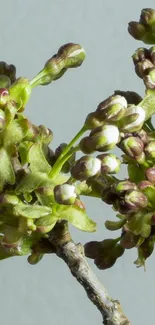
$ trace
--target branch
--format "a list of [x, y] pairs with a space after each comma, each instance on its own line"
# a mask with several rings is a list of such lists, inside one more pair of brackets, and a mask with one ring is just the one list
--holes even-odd
[[[94, 274], [86, 260], [84, 253], [83, 246], [80, 244], [75, 244], [72, 240], [68, 232], [68, 228], [64, 228], [62, 236], [58, 236], [58, 229], [57, 227], [56, 232], [54, 237], [52, 232], [49, 238], [50, 242], [55, 245], [56, 249], [56, 255], [63, 259], [68, 266], [72, 274], [83, 287], [86, 292], [88, 297], [99, 310], [103, 318], [103, 324], [106, 325], [131, 325], [131, 324], [124, 314], [120, 305], [119, 301], [111, 299], [108, 294], [104, 286], [100, 282]], [[63, 229], [61, 223], [61, 231]]]

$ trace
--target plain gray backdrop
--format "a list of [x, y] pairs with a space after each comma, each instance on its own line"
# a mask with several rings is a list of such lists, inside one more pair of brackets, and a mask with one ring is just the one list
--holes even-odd
[[[154, 6], [155, 1], [95, 0], [47, 0], [43, 1], [37, 0], [7, 0], [1, 2], [0, 37], [0, 60], [15, 64], [17, 68], [17, 75], [31, 78], [40, 71], [47, 59], [57, 52], [59, 47], [68, 42], [80, 43], [86, 49], [87, 57], [81, 68], [69, 70], [61, 79], [46, 87], [39, 87], [35, 89], [27, 106], [26, 115], [36, 124], [43, 124], [52, 129], [54, 136], [52, 147], [54, 148], [61, 142], [68, 142], [81, 126], [87, 114], [95, 109], [98, 103], [104, 99], [116, 89], [129, 90], [134, 90], [143, 95], [144, 88], [141, 80], [135, 75], [131, 57], [135, 49], [143, 44], [131, 38], [127, 31], [128, 22], [132, 20], [138, 20], [142, 8]], [[44, 257], [40, 263], [35, 266], [28, 265], [26, 257], [17, 257], [0, 262], [0, 289], [1, 293], [0, 310], [0, 322], [4, 325], [32, 325], [50, 324], [57, 325], [101, 324], [101, 316], [94, 306], [89, 302], [83, 289], [74, 279], [63, 262], [53, 255]], [[126, 314], [134, 325], [153, 323], [154, 317], [154, 254], [148, 259], [146, 272], [141, 268], [137, 269], [133, 263], [136, 258], [136, 250], [126, 252], [113, 268], [106, 271], [100, 271], [90, 262], [94, 270], [112, 297], [120, 300]], [[87, 198], [86, 203], [88, 214], [98, 222], [98, 232], [90, 235], [70, 228], [75, 241], [84, 243], [89, 240], [103, 239], [112, 235], [104, 229], [104, 220], [114, 218], [115, 214], [112, 210], [100, 201]], [[122, 179], [125, 171], [122, 171]]]

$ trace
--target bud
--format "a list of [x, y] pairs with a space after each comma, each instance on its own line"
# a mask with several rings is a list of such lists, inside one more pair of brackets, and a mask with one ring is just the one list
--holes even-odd
[[142, 126], [145, 120], [145, 112], [143, 108], [139, 106], [131, 106], [127, 108], [124, 116], [119, 122], [119, 124], [121, 131], [128, 132], [135, 132], [141, 129]]
[[77, 161], [75, 163], [72, 167], [71, 170], [71, 174], [75, 179], [80, 180], [82, 181], [94, 176], [100, 173], [101, 167], [101, 161], [97, 158], [89, 156], [83, 156]]
[[79, 144], [79, 147], [81, 151], [85, 154], [90, 154], [94, 152], [95, 150], [92, 145], [92, 141], [90, 137], [89, 136], [85, 136], [87, 137], [82, 138]]
[[53, 132], [48, 128], [43, 125], [39, 125], [38, 128], [39, 135], [41, 142], [43, 142], [45, 144], [49, 144], [53, 139]]
[[117, 258], [116, 258], [113, 256], [100, 255], [96, 257], [94, 262], [97, 267], [101, 270], [104, 270], [109, 268], [113, 266], [116, 262]]
[[141, 192], [142, 191], [146, 189], [151, 186], [153, 185], [149, 182], [150, 181], [144, 180], [142, 181], [138, 184], [138, 187]]
[[139, 48], [138, 48], [132, 56], [133, 61], [135, 65], [139, 62], [146, 59], [150, 59], [150, 51], [146, 48], [141, 48], [143, 47]]
[[98, 127], [103, 125], [103, 122], [99, 120], [96, 116], [97, 115], [96, 112], [91, 112], [93, 113], [88, 114], [88, 116], [87, 116], [85, 121], [85, 125], [87, 128], [87, 129], [91, 130]]
[[58, 50], [57, 57], [60, 59], [64, 59], [65, 63], [65, 68], [72, 68], [80, 66], [83, 62], [85, 58], [86, 55], [84, 50], [79, 44], [69, 43], [64, 45]]
[[118, 197], [115, 193], [114, 194], [112, 190], [109, 186], [109, 188], [106, 187], [106, 188], [102, 190], [102, 195], [101, 193], [102, 201], [103, 201], [107, 204], [110, 205], [114, 204], [114, 203]]
[[132, 104], [137, 105], [142, 101], [142, 97], [140, 95], [133, 91], [127, 91], [115, 90], [114, 94], [116, 95], [120, 95], [124, 97], [126, 100], [128, 104]]
[[7, 76], [11, 82], [11, 84], [15, 82], [16, 78], [16, 70], [15, 66], [11, 64], [12, 65], [8, 65], [6, 62], [2, 61], [0, 63], [0, 75], [3, 76]]
[[28, 256], [27, 260], [29, 264], [34, 265], [38, 263], [43, 258], [44, 254], [40, 253], [34, 253], [34, 252], [29, 256]]
[[135, 65], [135, 71], [137, 75], [141, 78], [145, 77], [149, 72], [150, 69], [153, 68], [154, 68], [154, 64], [148, 59], [145, 59], [139, 62]]
[[18, 78], [15, 82], [9, 89], [10, 96], [11, 100], [13, 100], [17, 103], [19, 104], [19, 108], [23, 107], [28, 101], [30, 97], [31, 93], [31, 86], [29, 80], [25, 78]]
[[112, 150], [119, 141], [119, 131], [117, 127], [118, 126], [110, 125], [105, 125], [92, 130], [89, 136], [91, 149], [93, 150], [102, 151]]
[[11, 85], [11, 81], [8, 76], [2, 75], [0, 75], [0, 88], [9, 88]]
[[118, 121], [124, 114], [125, 107], [126, 109], [127, 107], [127, 103], [126, 99], [123, 96], [117, 95], [113, 96], [111, 96], [109, 97], [98, 105], [96, 112], [97, 116], [98, 119], [104, 121]]
[[97, 158], [101, 160], [101, 173], [106, 174], [108, 173], [113, 174], [118, 173], [120, 169], [121, 164], [121, 160], [118, 158], [113, 154], [100, 154], [102, 155], [98, 155]]
[[75, 187], [74, 185], [66, 184], [61, 184], [63, 185], [59, 185], [55, 186], [54, 191], [54, 197], [56, 202], [60, 204], [67, 205], [75, 204], [74, 203], [75, 201], [77, 196], [75, 192]]
[[131, 21], [128, 26], [128, 31], [131, 36], [137, 40], [143, 40], [144, 37], [146, 33], [146, 27], [141, 23], [133, 21]]
[[122, 181], [117, 184], [115, 188], [116, 193], [119, 195], [125, 194], [127, 191], [132, 190], [136, 190], [137, 188], [136, 184], [128, 180], [124, 180], [126, 181]]
[[155, 167], [150, 168], [146, 169], [145, 174], [146, 172], [146, 176], [149, 182], [153, 184], [155, 184]]
[[141, 11], [140, 22], [141, 23], [144, 25], [152, 27], [153, 31], [154, 30], [155, 22], [155, 10], [150, 8], [146, 8]]
[[150, 69], [149, 73], [145, 76], [144, 76], [143, 80], [145, 85], [147, 89], [155, 89], [155, 68], [151, 68], [153, 69]]
[[133, 158], [140, 155], [143, 152], [144, 146], [143, 142], [137, 137], [132, 136], [127, 138], [122, 141], [121, 140], [120, 146], [123, 151], [129, 156]]
[[148, 201], [146, 196], [141, 192], [137, 190], [132, 190], [127, 192], [124, 198], [125, 203], [127, 204], [128, 208], [134, 210], [138, 209], [142, 209], [146, 207], [147, 207]]
[[81, 65], [85, 58], [85, 52], [83, 48], [79, 45], [77, 44], [69, 43], [60, 47], [57, 53], [46, 62], [44, 67], [35, 78], [31, 81], [31, 85], [35, 86], [40, 85], [47, 85], [53, 81], [59, 79], [65, 73], [68, 68], [73, 68], [77, 67]]
[[155, 159], [155, 141], [150, 141], [145, 147], [145, 151], [144, 149], [147, 158], [153, 160], [151, 159]]

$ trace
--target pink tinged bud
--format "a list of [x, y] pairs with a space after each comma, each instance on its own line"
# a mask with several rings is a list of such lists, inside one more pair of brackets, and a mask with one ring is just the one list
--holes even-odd
[[136, 190], [137, 188], [136, 184], [127, 180], [119, 182], [115, 188], [116, 193], [118, 194], [122, 194], [126, 192], [127, 191], [132, 190]]
[[101, 161], [97, 158], [92, 157], [88, 156], [83, 156], [85, 157], [81, 157], [73, 166], [71, 170], [71, 174], [75, 179], [80, 180], [85, 180], [96, 175], [100, 172], [101, 168]]
[[90, 130], [91, 130], [98, 127], [103, 125], [103, 121], [100, 121], [96, 116], [96, 112], [93, 112], [89, 114], [88, 115], [86, 118], [85, 122], [85, 126]]
[[146, 196], [141, 192], [137, 190], [132, 190], [128, 192], [125, 196], [124, 200], [128, 207], [132, 209], [139, 209], [147, 207], [148, 201]]
[[67, 205], [74, 204], [75, 201], [77, 196], [75, 192], [75, 187], [74, 185], [66, 184], [61, 184], [63, 185], [59, 185], [55, 186], [54, 191], [54, 196], [55, 200], [57, 203]]
[[[125, 114], [122, 120], [122, 123], [121, 130], [125, 132], [134, 132], [140, 130], [145, 120], [145, 112], [143, 108], [139, 106], [132, 106], [127, 108]], [[123, 125], [123, 120], [124, 118], [124, 123]]]
[[153, 168], [148, 168], [145, 173], [146, 173], [146, 176], [149, 182], [152, 182], [150, 183], [155, 184], [155, 167], [151, 167]]
[[141, 142], [140, 138], [132, 136], [133, 137], [129, 137], [122, 141], [120, 145], [122, 149], [125, 153], [131, 157], [139, 156], [143, 151], [144, 147], [144, 145], [142, 141]]
[[139, 190], [143, 191], [144, 190], [149, 187], [153, 185], [148, 181], [146, 180], [143, 181], [141, 181], [138, 185]]
[[103, 174], [107, 174], [108, 173], [113, 174], [117, 173], [120, 169], [121, 163], [120, 159], [118, 158], [113, 154], [101, 154], [103, 155], [99, 155], [96, 157], [100, 159], [102, 164], [101, 167], [101, 171]]

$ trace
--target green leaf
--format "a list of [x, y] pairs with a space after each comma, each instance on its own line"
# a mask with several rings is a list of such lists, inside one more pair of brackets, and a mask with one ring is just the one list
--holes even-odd
[[49, 214], [49, 215], [42, 217], [37, 220], [35, 224], [37, 227], [37, 231], [41, 233], [47, 233], [53, 229], [55, 225], [58, 220], [59, 219], [52, 214]]
[[63, 208], [61, 204], [61, 212], [59, 208], [56, 213], [56, 217], [59, 219], [63, 219], [68, 221], [69, 222], [75, 227], [83, 231], [92, 232], [96, 231], [96, 223], [88, 217], [87, 213], [82, 209], [78, 207], [74, 206], [63, 206]]
[[9, 155], [7, 151], [3, 148], [1, 148], [0, 151], [0, 190], [2, 190], [5, 183], [8, 183], [12, 185], [15, 183], [15, 176], [12, 164], [11, 165], [11, 160]]
[[30, 167], [31, 171], [35, 173], [37, 172], [44, 173], [48, 174], [51, 170], [51, 166], [48, 163], [43, 152], [42, 148], [42, 144], [40, 143], [36, 143], [32, 145], [29, 151], [29, 159]]
[[36, 205], [32, 205], [20, 203], [21, 204], [17, 204], [13, 209], [13, 214], [18, 217], [18, 216], [22, 216], [26, 218], [38, 219], [39, 218], [49, 214], [52, 213], [52, 209], [46, 206]]
[[20, 156], [21, 162], [23, 165], [27, 163], [28, 163], [28, 156], [29, 150], [33, 143], [34, 142], [26, 141], [22, 141], [19, 145], [18, 149]]
[[24, 193], [29, 193], [33, 191], [39, 187], [42, 183], [47, 181], [47, 175], [42, 173], [30, 173], [23, 177], [22, 179], [17, 186], [15, 190], [15, 191], [17, 194]]
[[5, 130], [4, 129], [3, 136], [3, 141], [4, 145], [6, 148], [13, 144], [17, 144], [21, 142], [22, 140], [26, 135], [28, 131], [28, 123], [27, 119], [23, 119], [19, 120], [13, 120]]
[[25, 105], [29, 99], [31, 94], [32, 88], [28, 79], [24, 78], [18, 78], [12, 85], [9, 89], [10, 96], [11, 100], [14, 100], [15, 102], [20, 104], [20, 107], [26, 106]]

